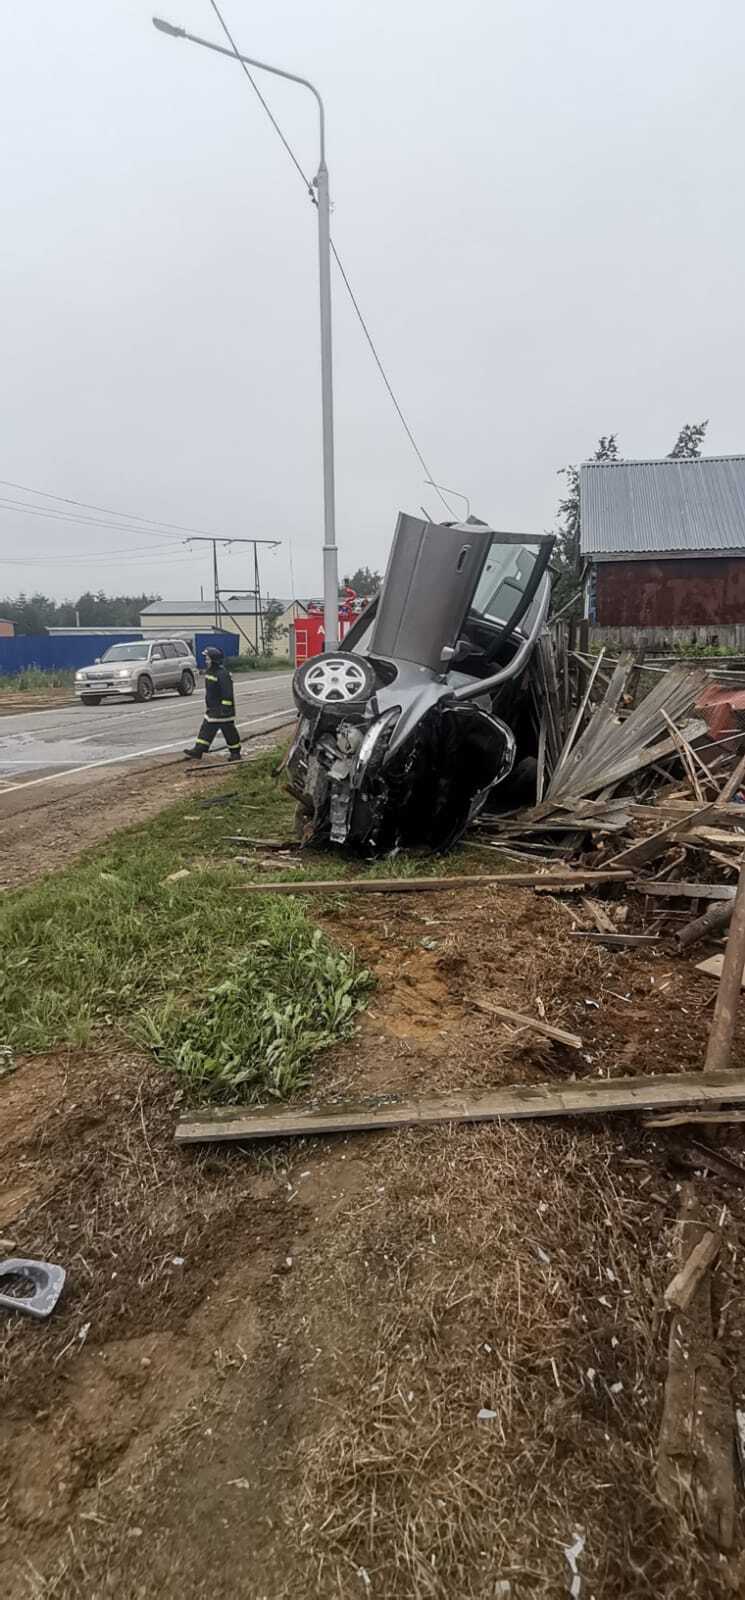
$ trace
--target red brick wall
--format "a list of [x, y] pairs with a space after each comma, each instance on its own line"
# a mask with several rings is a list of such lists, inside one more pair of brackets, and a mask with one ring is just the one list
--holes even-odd
[[597, 589], [597, 623], [601, 626], [657, 627], [712, 626], [745, 623], [745, 558], [720, 558], [619, 561], [597, 563], [596, 567]]

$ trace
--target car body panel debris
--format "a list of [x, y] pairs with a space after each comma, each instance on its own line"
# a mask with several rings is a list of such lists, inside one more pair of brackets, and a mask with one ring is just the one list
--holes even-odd
[[30, 1293], [8, 1294], [0, 1292], [0, 1308], [16, 1311], [41, 1319], [50, 1316], [58, 1301], [65, 1283], [66, 1272], [63, 1267], [51, 1263], [23, 1258], [8, 1258], [0, 1261], [0, 1289], [4, 1279], [25, 1279], [33, 1286]]
[[467, 1123], [647, 1111], [660, 1107], [745, 1105], [745, 1072], [736, 1071], [608, 1079], [588, 1079], [559, 1086], [553, 1083], [499, 1089], [482, 1096], [441, 1097], [411, 1102], [389, 1096], [368, 1101], [296, 1108], [268, 1107], [252, 1110], [242, 1107], [225, 1107], [185, 1112], [179, 1119], [174, 1138], [178, 1145], [206, 1142], [241, 1141], [328, 1134], [335, 1132], [370, 1131], [454, 1122]]

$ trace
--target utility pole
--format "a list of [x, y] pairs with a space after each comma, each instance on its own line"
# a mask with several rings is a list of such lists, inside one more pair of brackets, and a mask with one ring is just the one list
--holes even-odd
[[191, 33], [182, 27], [154, 17], [153, 25], [161, 34], [183, 39], [241, 63], [305, 87], [314, 95], [319, 116], [319, 165], [313, 184], [318, 215], [318, 239], [321, 365], [321, 395], [323, 463], [324, 521], [323, 562], [325, 651], [334, 650], [338, 647], [338, 554], [336, 541], [333, 401], [331, 269], [329, 172], [326, 161], [325, 112], [322, 99], [315, 85], [305, 77], [241, 53], [234, 47], [230, 49]]
[[[216, 631], [222, 626], [222, 617], [223, 611], [230, 617], [230, 612], [221, 600], [222, 590], [219, 583], [217, 548], [218, 543], [228, 546], [235, 544], [253, 546], [254, 579], [256, 600], [255, 627], [255, 651], [259, 655], [259, 634], [261, 638], [262, 652], [264, 645], [264, 627], [259, 584], [258, 545], [270, 548], [278, 548], [282, 541], [232, 537], [220, 538], [192, 535], [183, 542], [189, 545], [199, 541], [212, 545], [213, 569], [214, 623]], [[237, 628], [240, 637], [242, 630]]]

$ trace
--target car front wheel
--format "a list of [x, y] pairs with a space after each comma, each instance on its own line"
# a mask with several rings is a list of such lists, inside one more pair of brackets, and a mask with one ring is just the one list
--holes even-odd
[[139, 702], [146, 702], [152, 700], [154, 693], [154, 687], [151, 678], [146, 675], [142, 675], [138, 680], [137, 687], [135, 693], [135, 699]]
[[195, 681], [193, 673], [189, 670], [185, 670], [182, 675], [178, 688], [178, 693], [182, 696], [190, 696], [194, 693], [195, 685]]
[[98, 706], [101, 702], [101, 696], [91, 695], [81, 695], [81, 704], [88, 706]]

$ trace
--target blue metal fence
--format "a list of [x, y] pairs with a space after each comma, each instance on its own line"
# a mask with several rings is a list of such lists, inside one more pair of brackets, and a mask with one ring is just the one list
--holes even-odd
[[[144, 636], [130, 629], [121, 633], [111, 632], [97, 635], [72, 631], [66, 634], [0, 637], [0, 675], [15, 675], [33, 667], [46, 671], [71, 670], [90, 665], [113, 644], [135, 640]], [[220, 630], [211, 630], [182, 636], [192, 639], [199, 666], [203, 666], [203, 651], [206, 646], [212, 644], [222, 649], [228, 658], [239, 654], [239, 637], [237, 633]]]

